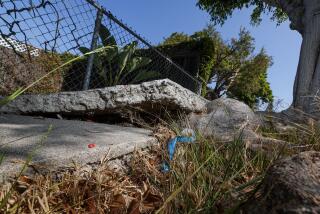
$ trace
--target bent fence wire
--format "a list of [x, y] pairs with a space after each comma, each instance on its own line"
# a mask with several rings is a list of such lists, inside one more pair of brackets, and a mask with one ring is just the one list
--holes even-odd
[[44, 80], [28, 91], [28, 93], [47, 93], [51, 92], [83, 90], [94, 88], [98, 88], [122, 84], [140, 83], [146, 81], [157, 79], [168, 78], [195, 92], [200, 92], [200, 82], [160, 52], [123, 23], [93, 0], [0, 0], [0, 95], [7, 95], [18, 88], [28, 85], [51, 70], [77, 56], [100, 47], [109, 46], [105, 51], [93, 54], [61, 69]]

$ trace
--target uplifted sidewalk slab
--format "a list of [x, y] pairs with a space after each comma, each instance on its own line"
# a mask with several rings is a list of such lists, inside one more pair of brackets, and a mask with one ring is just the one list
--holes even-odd
[[[110, 158], [115, 158], [132, 152], [137, 148], [144, 148], [156, 143], [156, 139], [152, 136], [152, 132], [146, 129], [126, 127], [88, 122], [78, 121], [37, 118], [28, 116], [6, 115], [0, 115], [0, 153], [5, 154], [5, 159], [0, 166], [0, 177], [9, 176], [18, 172], [31, 151], [32, 151], [38, 146], [41, 139], [48, 131], [49, 126], [52, 125], [52, 130], [45, 141], [36, 152], [32, 160], [34, 164], [44, 167], [50, 171], [62, 167], [68, 167], [74, 162], [82, 164], [97, 162], [106, 155]], [[95, 144], [95, 148], [89, 148], [88, 144]]]
[[165, 79], [146, 82], [136, 85], [119, 85], [111, 87], [81, 91], [55, 93], [49, 94], [27, 95], [22, 95], [17, 98], [8, 104], [0, 108], [0, 113], [8, 113], [30, 115], [46, 115], [50, 114], [73, 115], [107, 115], [134, 109], [140, 109], [147, 112], [158, 112], [161, 110], [188, 112], [201, 112], [205, 111], [205, 106], [209, 101], [170, 80]]

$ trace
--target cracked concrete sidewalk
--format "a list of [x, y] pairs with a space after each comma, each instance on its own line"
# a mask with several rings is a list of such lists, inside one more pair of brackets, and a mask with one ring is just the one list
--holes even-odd
[[[11, 115], [0, 115], [0, 154], [4, 154], [5, 158], [0, 167], [0, 174], [1, 178], [13, 175], [19, 171], [27, 158], [29, 153], [35, 149], [43, 136], [47, 133], [50, 125], [53, 127], [47, 138], [36, 152], [32, 160], [32, 164], [39, 164], [47, 170], [54, 170], [61, 167], [66, 167], [75, 162], [81, 164], [97, 162], [106, 155], [110, 158], [116, 158], [130, 153], [139, 148], [145, 148], [157, 142], [150, 130], [138, 128], [126, 127], [89, 122], [53, 119], [27, 116]], [[95, 144], [95, 148], [88, 148], [88, 144]]]

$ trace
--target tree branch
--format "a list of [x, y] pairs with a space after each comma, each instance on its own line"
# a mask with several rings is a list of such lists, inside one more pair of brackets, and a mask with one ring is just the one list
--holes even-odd
[[280, 7], [279, 1], [282, 1], [280, 0], [263, 0], [263, 2], [271, 7]]
[[263, 0], [263, 2], [271, 7], [276, 7], [281, 9], [289, 18], [290, 22], [291, 22], [290, 27], [292, 30], [296, 30], [300, 33], [303, 34], [304, 28], [304, 10], [305, 12], [304, 4], [304, 0]]

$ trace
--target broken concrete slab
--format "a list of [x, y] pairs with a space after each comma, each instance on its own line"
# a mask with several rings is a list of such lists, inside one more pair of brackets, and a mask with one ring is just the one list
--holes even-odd
[[[74, 162], [81, 164], [97, 162], [106, 155], [110, 158], [116, 158], [132, 152], [136, 149], [145, 148], [157, 142], [153, 136], [151, 131], [139, 128], [125, 127], [104, 124], [100, 124], [89, 122], [62, 120], [42, 118], [36, 118], [28, 116], [8, 115], [0, 115], [0, 153], [5, 154], [5, 160], [0, 166], [0, 176], [8, 176], [12, 175], [20, 170], [29, 153], [38, 146], [41, 139], [48, 130], [50, 124], [53, 127], [47, 138], [35, 153], [33, 159], [33, 163], [45, 170], [53, 170], [62, 167], [67, 167]], [[95, 144], [95, 148], [88, 148], [88, 144]]]
[[97, 115], [106, 114], [111, 114], [126, 108], [138, 108], [148, 112], [154, 112], [162, 109], [188, 112], [201, 112], [205, 110], [205, 106], [208, 101], [200, 96], [170, 80], [166, 79], [162, 80], [157, 80], [136, 85], [121, 85], [99, 89], [94, 89], [85, 91], [65, 92], [51, 94], [31, 95], [24, 95], [19, 97], [5, 106], [0, 107], [0, 112], [5, 113], [26, 114], [30, 114], [34, 115], [39, 114], [55, 114], [74, 115], [93, 114]]

